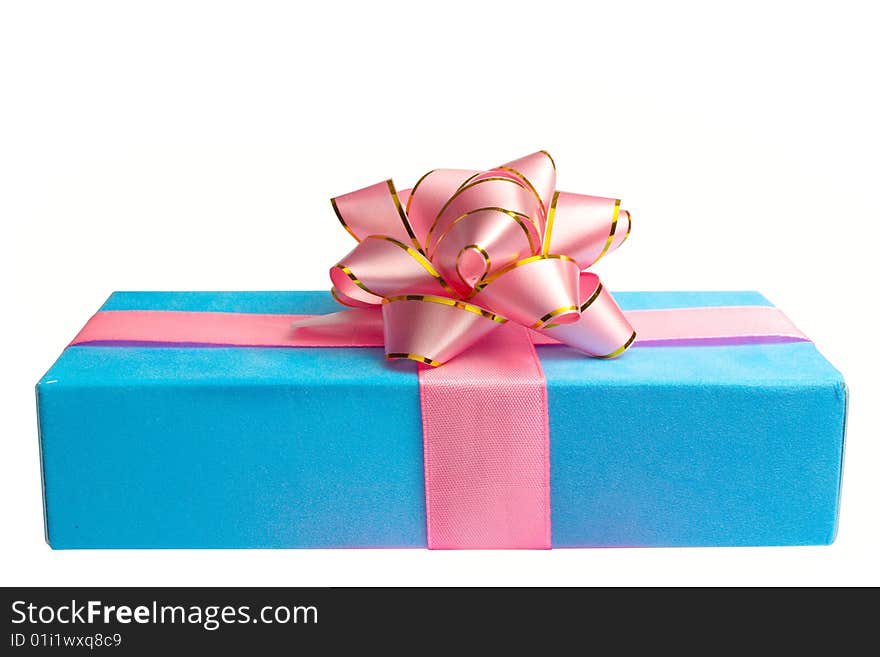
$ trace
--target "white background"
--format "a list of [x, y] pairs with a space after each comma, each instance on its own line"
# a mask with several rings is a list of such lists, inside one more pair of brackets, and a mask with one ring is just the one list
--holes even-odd
[[[877, 20], [870, 3], [709, 3], [441, 2], [361, 3], [155, 2], [5, 2], [0, 12], [0, 235], [3, 310], [0, 382], [0, 499], [2, 503], [2, 584], [190, 585], [495, 584], [880, 584], [878, 510], [880, 494], [876, 297], [880, 167]], [[50, 551], [43, 538], [33, 385], [99, 304], [115, 289], [327, 289], [326, 269], [353, 245], [332, 214], [327, 198], [391, 176], [404, 188], [434, 166], [485, 168], [544, 147], [557, 159], [560, 188], [622, 198], [635, 217], [631, 240], [596, 269], [611, 289], [758, 289], [783, 308], [846, 376], [852, 395], [840, 533], [832, 548], [555, 550], [551, 552], [303, 551]]]

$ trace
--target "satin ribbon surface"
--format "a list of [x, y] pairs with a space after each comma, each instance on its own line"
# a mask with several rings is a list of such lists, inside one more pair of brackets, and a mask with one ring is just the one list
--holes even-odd
[[[624, 243], [630, 231], [630, 216], [615, 199], [556, 191], [556, 163], [544, 150], [487, 170], [437, 169], [428, 172], [410, 189], [398, 191], [391, 179], [332, 199], [335, 215], [359, 244], [330, 270], [334, 296], [340, 303], [357, 308], [381, 306], [387, 359], [409, 358], [432, 366], [443, 365], [509, 320], [598, 358], [617, 357], [636, 340], [633, 328], [597, 276], [583, 277], [581, 272]], [[317, 326], [312, 320], [302, 320], [295, 325], [302, 328]]]

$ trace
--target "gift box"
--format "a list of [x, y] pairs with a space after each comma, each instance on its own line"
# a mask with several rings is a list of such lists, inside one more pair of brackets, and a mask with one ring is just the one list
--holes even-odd
[[842, 379], [787, 317], [756, 293], [630, 293], [615, 299], [590, 268], [627, 241], [633, 219], [618, 199], [557, 190], [555, 161], [542, 150], [489, 169], [434, 169], [400, 192], [390, 179], [330, 199], [334, 214], [358, 244], [330, 269], [331, 293], [116, 293], [84, 327], [38, 387], [47, 537], [52, 547], [427, 547], [433, 549], [538, 549], [579, 546], [828, 544], [835, 535], [847, 394]]
[[[388, 361], [380, 346], [294, 346], [258, 343], [262, 330], [287, 330], [289, 315], [319, 315], [339, 310], [330, 294], [322, 292], [123, 292], [112, 294], [92, 322], [108, 316], [160, 322], [162, 339], [102, 339], [99, 330], [70, 345], [37, 385], [37, 394], [47, 542], [54, 548], [268, 548], [423, 547], [428, 544], [429, 508], [426, 498], [425, 408], [418, 368], [430, 367], [410, 360]], [[843, 378], [806, 339], [738, 339], [715, 329], [701, 339], [638, 342], [617, 360], [590, 359], [570, 347], [538, 341], [535, 350], [545, 379], [549, 437], [547, 526], [553, 547], [797, 545], [830, 543], [836, 534], [847, 396]], [[660, 311], [699, 322], [701, 309], [773, 310], [771, 304], [756, 292], [621, 292], [614, 296], [625, 313]], [[205, 328], [204, 321], [217, 317], [251, 328], [249, 344], [228, 343]], [[164, 320], [177, 317], [202, 327], [189, 339]]]

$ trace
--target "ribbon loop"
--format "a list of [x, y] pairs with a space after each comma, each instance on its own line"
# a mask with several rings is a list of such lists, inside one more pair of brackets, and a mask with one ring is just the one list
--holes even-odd
[[626, 239], [630, 231], [630, 213], [620, 209], [620, 201], [616, 199], [561, 192], [556, 192], [551, 203], [547, 229], [544, 236], [545, 252], [564, 253], [574, 258], [584, 270], [594, 264], [606, 254], [618, 248]]
[[432, 366], [443, 364], [491, 332], [507, 320], [483, 308], [463, 301], [428, 295], [407, 295], [387, 298], [382, 307], [384, 326], [384, 342], [387, 359], [407, 358]]
[[472, 170], [446, 169], [435, 169], [424, 174], [411, 189], [406, 203], [405, 210], [413, 228], [419, 239], [426, 242], [431, 226], [443, 207], [452, 195], [467, 181], [480, 172]]
[[541, 333], [558, 341], [573, 347], [596, 358], [613, 358], [627, 349], [637, 337], [635, 332], [624, 314], [595, 274], [585, 272], [580, 275], [580, 292], [579, 317], [575, 322], [567, 324], [552, 322], [536, 328]]
[[555, 163], [549, 153], [543, 150], [507, 163], [498, 168], [511, 172], [523, 181], [538, 196], [545, 216], [548, 210], [556, 184], [556, 170]]
[[580, 315], [579, 304], [579, 279], [580, 271], [576, 262], [566, 256], [544, 256], [538, 255], [517, 262], [493, 276], [475, 297], [474, 301], [496, 310], [516, 322], [526, 327], [535, 329], [544, 327], [551, 323], [565, 324], [577, 321]]
[[392, 237], [375, 235], [366, 238], [339, 263], [330, 270], [330, 276], [335, 288], [348, 297], [374, 304], [381, 303], [382, 299], [392, 295], [413, 294], [454, 295], [454, 291], [426, 258], [412, 247]]
[[421, 248], [409, 221], [392, 179], [384, 181], [332, 199], [331, 203], [339, 220], [347, 231], [359, 242], [371, 235], [385, 235], [407, 243], [411, 243], [417, 249]]

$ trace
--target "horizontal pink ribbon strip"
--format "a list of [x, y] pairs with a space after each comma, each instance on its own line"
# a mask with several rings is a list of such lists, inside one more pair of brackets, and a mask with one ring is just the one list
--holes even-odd
[[[267, 347], [380, 347], [384, 344], [382, 314], [376, 309], [355, 309], [323, 316], [139, 310], [102, 311], [93, 316], [70, 345], [101, 344]], [[634, 346], [647, 346], [794, 341], [804, 341], [808, 339], [778, 308], [766, 306], [731, 306], [625, 311], [625, 315], [638, 334]], [[547, 336], [531, 332], [532, 342], [537, 345], [559, 344]], [[316, 319], [312, 326], [293, 329], [291, 323], [309, 317]]]

